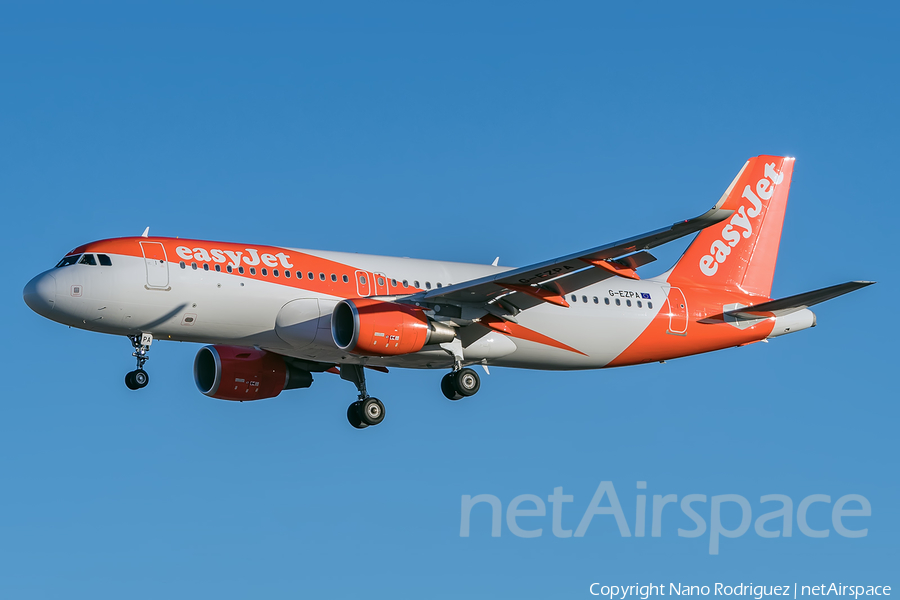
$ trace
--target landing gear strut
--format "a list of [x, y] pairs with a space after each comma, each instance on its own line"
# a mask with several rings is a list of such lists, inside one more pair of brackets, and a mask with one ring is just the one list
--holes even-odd
[[382, 422], [385, 416], [385, 408], [382, 402], [376, 398], [369, 396], [366, 389], [364, 367], [360, 365], [342, 364], [340, 370], [341, 378], [353, 382], [357, 387], [359, 394], [359, 399], [348, 407], [347, 414], [348, 420], [352, 426], [358, 429], [362, 429], [372, 425], [376, 425]]
[[473, 370], [469, 368], [462, 368], [453, 371], [445, 375], [441, 381], [441, 390], [446, 397], [451, 400], [458, 400], [462, 398], [474, 395], [480, 388], [480, 379], [477, 373]]
[[149, 376], [143, 368], [145, 363], [149, 358], [148, 353], [153, 340], [152, 334], [147, 333], [143, 333], [139, 336], [133, 335], [128, 336], [134, 348], [133, 356], [135, 357], [137, 366], [136, 370], [127, 373], [125, 377], [125, 383], [128, 388], [132, 390], [136, 390], [146, 387], [149, 382]]

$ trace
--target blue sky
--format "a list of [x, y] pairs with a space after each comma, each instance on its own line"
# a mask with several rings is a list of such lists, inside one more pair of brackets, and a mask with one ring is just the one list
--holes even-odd
[[[91, 3], [0, 8], [0, 192], [4, 201], [4, 400], [0, 406], [0, 596], [18, 598], [587, 597], [590, 583], [853, 583], [898, 585], [897, 399], [891, 301], [896, 295], [898, 84], [897, 11], [883, 4], [850, 9], [809, 5], [684, 6], [496, 3], [342, 5]], [[357, 433], [344, 420], [355, 389], [332, 375], [318, 375], [312, 388], [239, 405], [205, 398], [194, 387], [190, 368], [197, 345], [159, 343], [150, 354], [151, 386], [129, 393], [121, 377], [134, 366], [127, 340], [65, 328], [29, 312], [20, 295], [26, 281], [83, 241], [140, 233], [148, 224], [154, 234], [490, 263], [521, 265], [632, 235], [701, 213], [715, 202], [747, 157], [763, 153], [797, 156], [773, 294], [781, 297], [853, 279], [878, 280], [878, 285], [817, 307], [818, 328], [763, 344], [655, 365], [584, 373], [549, 373], [493, 369], [477, 397], [451, 404], [439, 393], [440, 372], [372, 373], [368, 388], [388, 405], [385, 424]], [[519, 519], [524, 528], [543, 527], [542, 537], [522, 540], [506, 527], [493, 539], [486, 504], [474, 509], [470, 538], [459, 537], [462, 495], [493, 494], [506, 505], [521, 493], [547, 497], [557, 487], [574, 496], [562, 524], [574, 530], [600, 482], [612, 480], [633, 532], [636, 481], [648, 481], [646, 494], [741, 494], [749, 500], [756, 520], [762, 494], [786, 494], [797, 504], [810, 494], [862, 494], [873, 506], [864, 539], [805, 537], [763, 539], [753, 533], [722, 541], [719, 556], [708, 554], [709, 536], [677, 537], [692, 522], [676, 510], [659, 538], [621, 538], [610, 516], [598, 516], [584, 538], [555, 538], [548, 516]], [[652, 276], [676, 259], [685, 244], [672, 244], [645, 273]], [[830, 507], [810, 508], [810, 526], [830, 529]], [[740, 518], [732, 505], [721, 517], [733, 529]]]

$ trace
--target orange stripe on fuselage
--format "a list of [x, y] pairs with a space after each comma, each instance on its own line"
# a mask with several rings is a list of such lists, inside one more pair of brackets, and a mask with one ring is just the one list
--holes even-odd
[[747, 305], [762, 302], [763, 298], [728, 293], [720, 290], [700, 288], [681, 288], [686, 298], [688, 326], [684, 334], [669, 333], [670, 311], [668, 301], [637, 339], [606, 367], [614, 367], [654, 362], [743, 345], [765, 339], [771, 333], [774, 326], [774, 319], [765, 319], [745, 329], [740, 329], [726, 322], [705, 323], [700, 322], [710, 316], [722, 314], [724, 305], [737, 303]]
[[[161, 237], [128, 237], [102, 240], [86, 244], [72, 250], [69, 254], [102, 253], [144, 258], [140, 242], [159, 242], [165, 247], [168, 263], [177, 265], [183, 260], [189, 270], [192, 263], [197, 263], [198, 270], [203, 270], [203, 264], [208, 264], [212, 273], [217, 263], [222, 267], [221, 274], [257, 280], [318, 293], [345, 298], [359, 297], [355, 272], [363, 269], [290, 249], [270, 246]], [[405, 287], [400, 284], [391, 286], [391, 276], [385, 275], [388, 295], [412, 294], [422, 290], [413, 286]], [[255, 265], [249, 265], [245, 259], [254, 252], [257, 258], [265, 254], [274, 255], [285, 254], [286, 259], [277, 258], [277, 266], [268, 266], [259, 259]], [[179, 247], [191, 249], [191, 258], [187, 259], [177, 253]], [[220, 251], [225, 260], [214, 260], [212, 250]], [[369, 281], [367, 286], [374, 294], [377, 282]], [[292, 271], [291, 278], [286, 278], [282, 273], [286, 270]], [[226, 265], [233, 265], [233, 273], [227, 273]], [[272, 274], [273, 269], [277, 269], [281, 275], [277, 278]], [[303, 273], [303, 279], [295, 277], [297, 270]], [[248, 269], [255, 266], [256, 274], [252, 276]], [[262, 268], [268, 269], [268, 275], [262, 276]], [[209, 256], [209, 260], [201, 260], [204, 256], [201, 250]], [[240, 263], [235, 265], [234, 256], [239, 256]], [[331, 274], [338, 276], [336, 282], [331, 281]], [[244, 267], [244, 274], [238, 272], [239, 265]], [[307, 277], [308, 272], [313, 272], [314, 280]], [[342, 281], [342, 275], [347, 275], [348, 283]], [[320, 273], [325, 273], [325, 281], [320, 280]], [[286, 268], [285, 261], [292, 266]], [[373, 273], [366, 275], [371, 278]]]
[[588, 355], [576, 349], [554, 339], [518, 324], [492, 316], [488, 316], [481, 319], [480, 323], [484, 326], [517, 338], [557, 348], [586, 356]]

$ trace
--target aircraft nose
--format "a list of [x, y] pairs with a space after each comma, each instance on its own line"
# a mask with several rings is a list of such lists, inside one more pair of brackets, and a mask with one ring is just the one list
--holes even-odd
[[53, 310], [56, 299], [56, 280], [52, 274], [48, 273], [44, 273], [33, 278], [24, 288], [23, 295], [25, 303], [35, 312], [43, 316], [46, 316]]

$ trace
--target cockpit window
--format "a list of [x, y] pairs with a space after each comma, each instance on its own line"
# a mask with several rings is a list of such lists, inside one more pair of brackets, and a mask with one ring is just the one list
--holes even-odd
[[56, 266], [55, 268], [59, 268], [75, 264], [82, 255], [72, 255], [63, 258]]
[[92, 254], [85, 254], [79, 263], [80, 264], [82, 264], [94, 266], [97, 264]]
[[112, 264], [111, 260], [109, 256], [104, 254], [99, 254], [97, 255], [99, 262], [100, 266], [112, 266]]

